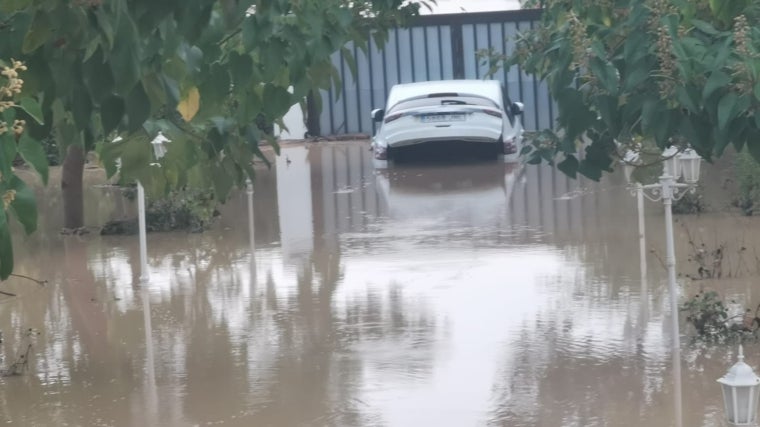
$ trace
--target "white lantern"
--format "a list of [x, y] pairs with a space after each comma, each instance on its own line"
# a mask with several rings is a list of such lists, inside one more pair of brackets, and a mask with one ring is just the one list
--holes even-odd
[[743, 347], [740, 345], [739, 349], [738, 360], [729, 370], [724, 376], [717, 381], [722, 385], [726, 417], [729, 423], [733, 425], [755, 425], [757, 418], [758, 395], [760, 397], [760, 378], [756, 375], [751, 367], [744, 362]]
[[631, 183], [632, 174], [636, 168], [636, 165], [640, 163], [639, 155], [636, 151], [628, 150], [625, 154], [622, 160], [623, 165], [624, 175], [627, 183]]
[[161, 159], [166, 153], [165, 143], [171, 141], [167, 138], [159, 131], [157, 135], [151, 142], [153, 147], [155, 158], [157, 160]]
[[664, 174], [672, 176], [676, 181], [681, 177], [680, 163], [677, 156], [678, 152], [678, 147], [672, 146], [663, 151], [662, 156], [664, 159]]
[[679, 160], [682, 173], [685, 180], [688, 184], [695, 184], [699, 179], [700, 172], [701, 158], [692, 148], [687, 149], [677, 156]]

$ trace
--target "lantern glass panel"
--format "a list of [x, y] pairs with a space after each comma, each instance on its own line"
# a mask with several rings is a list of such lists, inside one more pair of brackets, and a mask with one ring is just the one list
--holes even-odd
[[677, 179], [680, 177], [680, 163], [676, 157], [672, 157], [664, 161], [664, 168], [665, 173]]
[[733, 387], [726, 384], [722, 384], [723, 393], [724, 401], [724, 406], [726, 413], [726, 417], [729, 422], [734, 423], [736, 418], [734, 412]]
[[736, 402], [735, 403], [736, 412], [735, 417], [735, 423], [740, 425], [749, 424], [750, 420], [750, 396], [753, 387], [747, 386], [737, 386], [735, 389]]
[[699, 180], [701, 158], [696, 156], [685, 156], [681, 159], [683, 176], [687, 183], [694, 184]]
[[673, 147], [668, 147], [662, 154], [664, 166], [664, 174], [669, 175], [678, 180], [681, 174], [679, 157], [677, 148]]

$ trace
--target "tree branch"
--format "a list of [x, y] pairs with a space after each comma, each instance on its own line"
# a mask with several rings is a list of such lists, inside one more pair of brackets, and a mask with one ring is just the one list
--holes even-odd
[[41, 286], [43, 286], [49, 282], [46, 280], [42, 280], [33, 278], [25, 275], [12, 273], [10, 276], [30, 280], [36, 283]]

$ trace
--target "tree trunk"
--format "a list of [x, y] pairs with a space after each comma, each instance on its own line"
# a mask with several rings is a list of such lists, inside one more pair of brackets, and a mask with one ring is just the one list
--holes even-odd
[[65, 158], [62, 167], [62, 177], [61, 186], [63, 199], [64, 217], [64, 227], [67, 229], [76, 229], [84, 226], [83, 173], [85, 161], [84, 149], [78, 145], [70, 145], [67, 150]]
[[321, 136], [320, 121], [320, 106], [317, 105], [313, 90], [312, 92], [311, 90], [307, 96], [307, 109], [306, 113], [307, 123], [307, 130], [309, 137]]

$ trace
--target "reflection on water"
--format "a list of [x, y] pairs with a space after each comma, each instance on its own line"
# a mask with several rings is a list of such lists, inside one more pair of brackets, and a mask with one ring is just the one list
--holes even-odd
[[[384, 171], [373, 170], [366, 144], [285, 147], [274, 168], [257, 176], [253, 217], [249, 216], [247, 194], [243, 190], [226, 205], [218, 229], [202, 234], [149, 234], [150, 284], [139, 284], [139, 246], [135, 237], [58, 237], [60, 199], [55, 188], [44, 191], [43, 231], [19, 245], [18, 273], [50, 280], [44, 289], [14, 278], [3, 286], [20, 296], [0, 301], [0, 327], [6, 335], [2, 355], [7, 363], [28, 326], [41, 329], [29, 375], [0, 378], [0, 420], [15, 425], [191, 426], [196, 425], [329, 426], [711, 426], [720, 423], [720, 392], [714, 382], [733, 360], [722, 349], [703, 351], [684, 346], [680, 355], [669, 350], [670, 316], [664, 274], [656, 255], [665, 246], [658, 206], [646, 207], [648, 234], [639, 236], [635, 203], [616, 176], [601, 184], [568, 179], [551, 168], [492, 163], [457, 165], [404, 165]], [[131, 207], [102, 188], [89, 187], [89, 223], [131, 212]], [[726, 219], [692, 218], [694, 228], [726, 227]], [[678, 227], [679, 268], [686, 269], [684, 233]], [[756, 349], [748, 348], [748, 362], [757, 364]], [[732, 229], [746, 235], [749, 222]], [[751, 296], [740, 282], [738, 292]]]

